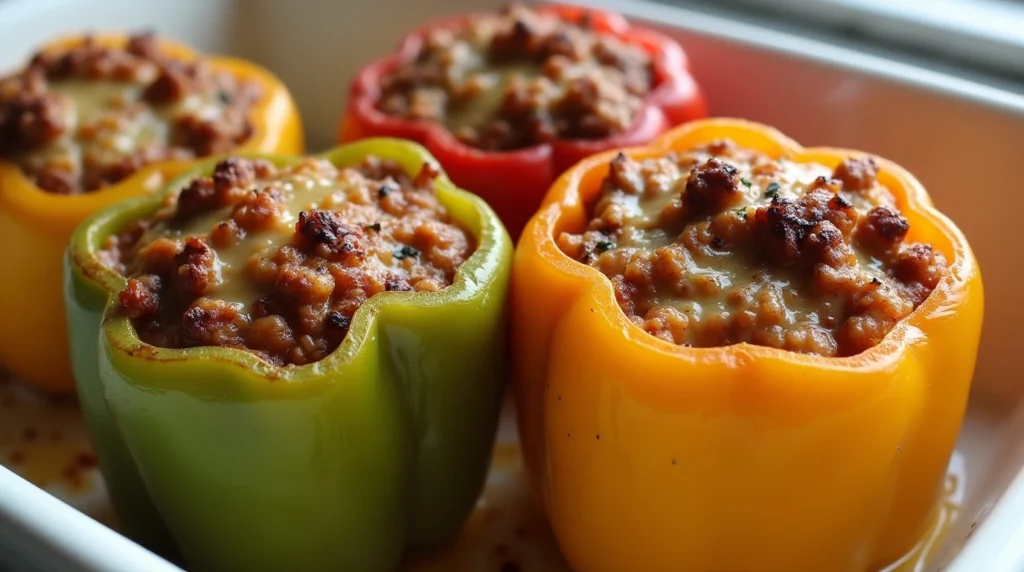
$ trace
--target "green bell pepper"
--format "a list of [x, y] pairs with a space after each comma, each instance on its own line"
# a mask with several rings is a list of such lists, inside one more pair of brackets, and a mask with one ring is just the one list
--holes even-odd
[[[453, 186], [444, 174], [435, 181], [437, 196], [455, 220], [475, 236], [477, 247], [448, 288], [428, 293], [389, 292], [373, 296], [357, 311], [342, 345], [324, 360], [304, 366], [276, 367], [245, 351], [215, 347], [162, 349], [140, 342], [129, 319], [116, 311], [116, 294], [126, 286], [125, 278], [102, 265], [96, 256], [105, 240], [131, 222], [155, 213], [164, 197], [154, 196], [123, 202], [87, 220], [75, 233], [66, 258], [66, 297], [77, 388], [118, 513], [131, 536], [156, 549], [177, 546], [192, 570], [302, 569], [307, 570], [388, 570], [397, 567], [405, 550], [433, 546], [452, 540], [472, 508], [485, 479], [503, 392], [507, 293], [512, 244], [497, 216], [481, 199]], [[392, 139], [369, 139], [332, 150], [322, 155], [336, 165], [355, 164], [370, 154], [395, 160], [412, 175], [433, 158], [419, 145]], [[215, 161], [207, 161], [167, 189], [173, 193], [186, 179], [211, 173]], [[297, 159], [263, 156], [280, 165]]]

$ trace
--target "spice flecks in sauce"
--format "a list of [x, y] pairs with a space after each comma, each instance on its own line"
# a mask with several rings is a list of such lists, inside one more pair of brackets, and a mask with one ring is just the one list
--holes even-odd
[[109, 239], [102, 256], [107, 265], [131, 278], [119, 301], [145, 342], [161, 347], [222, 346], [251, 350], [272, 363], [301, 365], [322, 359], [340, 344], [358, 307], [375, 294], [390, 291], [434, 291], [452, 285], [457, 269], [471, 255], [475, 241], [466, 231], [453, 223], [433, 192], [433, 182], [439, 171], [428, 163], [412, 178], [396, 164], [371, 157], [356, 167], [337, 168], [325, 161], [311, 159], [282, 169], [265, 162], [231, 158], [219, 164], [211, 176], [192, 180], [160, 213]]
[[606, 137], [630, 128], [641, 105], [642, 98], [655, 84], [651, 56], [643, 49], [626, 43], [611, 34], [594, 30], [585, 16], [577, 23], [566, 22], [557, 16], [512, 4], [498, 14], [474, 16], [457, 29], [439, 28], [428, 31], [415, 58], [383, 77], [378, 108], [386, 114], [442, 123], [464, 144], [491, 151], [516, 149], [560, 139], [592, 139]]
[[893, 326], [926, 298], [946, 269], [944, 256], [929, 245], [903, 242], [909, 227], [890, 191], [877, 181], [875, 161], [867, 158], [848, 159], [835, 168], [770, 157], [721, 140], [680, 154], [637, 162], [622, 154], [613, 161], [584, 233], [564, 233], [557, 238], [561, 249], [574, 258], [597, 268], [612, 280], [619, 305], [630, 319], [655, 336], [677, 344], [699, 347], [721, 346], [744, 342], [827, 356], [854, 355], [877, 344]]
[[93, 191], [114, 184], [151, 163], [229, 152], [250, 137], [253, 127], [247, 113], [260, 95], [258, 86], [212, 70], [206, 61], [179, 61], [163, 53], [152, 35], [132, 36], [122, 48], [101, 45], [89, 36], [80, 44], [37, 54], [23, 71], [0, 80], [0, 155], [16, 163], [40, 188], [50, 192], [65, 194]]

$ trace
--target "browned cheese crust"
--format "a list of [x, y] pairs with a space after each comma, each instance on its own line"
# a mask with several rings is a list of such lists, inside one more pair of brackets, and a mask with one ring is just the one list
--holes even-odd
[[202, 60], [190, 62], [176, 61], [162, 52], [152, 34], [132, 36], [123, 47], [102, 46], [89, 36], [83, 43], [63, 50], [38, 52], [21, 72], [0, 79], [0, 156], [15, 162], [37, 186], [52, 193], [71, 194], [98, 190], [121, 181], [148, 164], [168, 160], [185, 160], [200, 156], [227, 153], [246, 141], [254, 130], [248, 112], [261, 95], [259, 86], [213, 70]]
[[718, 347], [744, 342], [822, 356], [852, 356], [878, 344], [894, 325], [924, 301], [947, 270], [944, 256], [928, 244], [905, 242], [910, 227], [890, 190], [877, 181], [877, 163], [871, 158], [850, 158], [831, 170], [821, 165], [796, 163], [740, 148], [727, 139], [667, 157], [637, 162], [621, 154], [613, 161], [584, 233], [561, 233], [557, 243], [566, 254], [603, 272], [612, 282], [618, 303], [627, 316], [650, 334], [673, 343], [695, 347]]
[[435, 29], [428, 32], [414, 61], [409, 61], [383, 78], [379, 109], [387, 114], [445, 124], [463, 144], [487, 150], [512, 150], [560, 139], [601, 139], [628, 129], [633, 123], [643, 97], [652, 87], [652, 60], [644, 50], [593, 30], [586, 19], [576, 25], [514, 4], [503, 9], [499, 14], [473, 17], [459, 29]]
[[119, 296], [120, 310], [130, 317], [142, 341], [162, 347], [222, 346], [250, 350], [274, 365], [310, 363], [324, 358], [343, 341], [356, 310], [370, 297], [383, 292], [431, 292], [452, 285], [457, 269], [475, 250], [472, 236], [452, 222], [432, 189], [438, 170], [428, 163], [415, 177], [408, 177], [397, 164], [371, 157], [357, 167], [337, 169], [325, 161], [311, 159], [292, 167], [277, 168], [264, 161], [229, 159], [218, 164], [211, 177], [196, 178], [151, 219], [143, 220], [108, 240], [100, 256], [109, 267], [131, 278]]

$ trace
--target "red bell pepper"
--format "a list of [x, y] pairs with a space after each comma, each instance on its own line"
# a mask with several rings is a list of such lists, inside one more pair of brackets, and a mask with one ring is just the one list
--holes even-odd
[[497, 212], [513, 237], [517, 237], [554, 180], [566, 169], [585, 157], [604, 150], [645, 144], [672, 126], [707, 115], [705, 98], [690, 73], [685, 53], [676, 41], [651, 30], [632, 26], [619, 14], [573, 6], [548, 5], [535, 8], [538, 12], [556, 15], [564, 21], [575, 23], [587, 16], [596, 31], [614, 36], [630, 44], [640, 46], [652, 55], [654, 82], [633, 125], [629, 130], [601, 139], [565, 139], [511, 151], [485, 151], [462, 144], [443, 124], [388, 115], [377, 109], [382, 78], [416, 56], [428, 32], [440, 28], [457, 29], [475, 15], [466, 15], [429, 24], [411, 33], [402, 39], [396, 52], [363, 68], [353, 79], [348, 106], [340, 127], [339, 140], [345, 142], [365, 137], [388, 136], [413, 140], [425, 146], [439, 161], [456, 184], [484, 198]]

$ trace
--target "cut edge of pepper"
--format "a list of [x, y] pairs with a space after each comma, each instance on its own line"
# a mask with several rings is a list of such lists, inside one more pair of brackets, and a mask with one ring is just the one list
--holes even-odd
[[[896, 163], [867, 152], [830, 147], [805, 147], [771, 127], [744, 119], [716, 118], [693, 121], [666, 132], [648, 145], [608, 151], [590, 156], [561, 175], [526, 228], [542, 260], [572, 278], [576, 292], [591, 296], [597, 310], [610, 326], [622, 329], [629, 341], [686, 362], [707, 362], [739, 364], [754, 360], [784, 361], [812, 368], [866, 373], [890, 369], [905, 356], [909, 348], [925, 337], [917, 324], [950, 311], [972, 280], [978, 279], [978, 295], [983, 296], [977, 262], [966, 238], [951, 220], [935, 208], [925, 189], [915, 177]], [[858, 354], [844, 357], [829, 357], [746, 343], [718, 347], [696, 348], [677, 345], [651, 335], [629, 319], [617, 304], [611, 282], [597, 269], [574, 260], [558, 248], [554, 235], [569, 226], [565, 222], [568, 211], [575, 209], [582, 215], [589, 199], [598, 189], [593, 183], [605, 175], [610, 161], [621, 152], [635, 159], [658, 157], [674, 150], [690, 149], [696, 144], [713, 140], [705, 132], [722, 132], [733, 138], [740, 135], [739, 146], [756, 148], [774, 157], [787, 156], [799, 163], [825, 157], [838, 161], [848, 157], [872, 156], [879, 164], [879, 175], [891, 180], [886, 183], [908, 210], [920, 216], [950, 244], [943, 251], [954, 256], [945, 275], [922, 303], [893, 327], [880, 343]], [[593, 189], [587, 193], [580, 192], [582, 188]]]
[[[253, 372], [262, 377], [274, 380], [308, 384], [317, 378], [323, 368], [337, 368], [358, 355], [364, 343], [375, 334], [379, 313], [389, 306], [424, 307], [462, 303], [486, 295], [490, 283], [499, 278], [501, 265], [510, 261], [512, 249], [511, 240], [496, 214], [482, 199], [454, 185], [426, 149], [416, 143], [390, 138], [371, 138], [334, 148], [312, 157], [326, 159], [336, 166], [352, 165], [371, 155], [398, 161], [410, 176], [414, 176], [424, 164], [433, 163], [441, 172], [434, 182], [435, 192], [454, 220], [471, 232], [476, 242], [475, 250], [457, 270], [452, 285], [435, 292], [386, 292], [373, 296], [361, 305], [354, 315], [347, 335], [339, 346], [322, 360], [300, 366], [275, 366], [246, 350], [222, 347], [162, 348], [141, 342], [128, 316], [115, 315], [117, 295], [126, 286], [127, 278], [102, 264], [96, 255], [104, 240], [131, 221], [155, 213], [169, 193], [176, 193], [192, 178], [208, 174], [223, 157], [205, 159], [172, 181], [161, 193], [133, 198], [103, 210], [86, 220], [73, 235], [68, 251], [69, 264], [84, 284], [105, 296], [107, 300], [100, 333], [113, 349], [130, 356], [155, 362], [179, 362], [184, 360], [221, 364]], [[249, 152], [228, 156], [267, 159], [280, 166], [301, 162], [300, 157]]]

